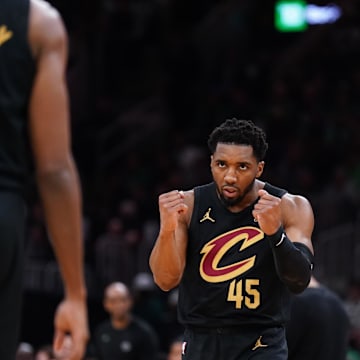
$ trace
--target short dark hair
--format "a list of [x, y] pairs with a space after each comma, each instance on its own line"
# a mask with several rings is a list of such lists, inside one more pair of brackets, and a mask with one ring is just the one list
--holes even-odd
[[217, 144], [220, 143], [240, 145], [249, 145], [253, 147], [254, 156], [260, 161], [264, 160], [268, 148], [268, 144], [266, 141], [266, 135], [264, 131], [250, 120], [240, 120], [236, 118], [228, 119], [213, 130], [208, 139], [208, 146], [212, 155], [215, 152]]

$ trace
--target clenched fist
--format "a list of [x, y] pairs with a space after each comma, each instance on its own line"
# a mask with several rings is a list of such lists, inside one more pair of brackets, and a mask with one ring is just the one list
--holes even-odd
[[174, 190], [173, 191], [159, 195], [159, 206], [161, 226], [161, 231], [165, 231], [167, 232], [174, 231], [177, 227], [180, 216], [188, 211], [188, 207], [184, 201], [184, 194], [182, 191]]
[[261, 189], [258, 193], [260, 198], [258, 202], [255, 204], [253, 212], [254, 219], [258, 222], [261, 230], [267, 235], [273, 235], [279, 228], [282, 224], [281, 203], [281, 199], [275, 196], [271, 195], [265, 190]]

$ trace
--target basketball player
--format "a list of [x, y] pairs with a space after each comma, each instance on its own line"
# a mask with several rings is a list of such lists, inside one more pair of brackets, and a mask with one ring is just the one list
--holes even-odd
[[179, 297], [178, 308], [179, 320], [185, 327], [183, 350], [183, 359], [200, 360], [266, 359], [287, 360], [287, 348], [284, 325], [288, 317], [291, 293], [300, 293], [307, 287], [311, 276], [313, 249], [311, 239], [314, 223], [312, 207], [304, 197], [290, 194], [286, 191], [260, 180], [265, 165], [264, 160], [268, 145], [264, 131], [252, 122], [233, 118], [225, 121], [211, 133], [208, 142], [211, 153], [211, 170], [214, 182], [184, 192], [176, 190], [159, 195], [160, 231], [150, 257], [150, 265], [156, 282], [160, 288], [166, 291], [179, 285]]
[[58, 306], [55, 317], [54, 348], [60, 348], [67, 332], [72, 338], [72, 348], [70, 359], [82, 359], [88, 335], [86, 300], [86, 293], [83, 272], [83, 257], [81, 223], [81, 192], [77, 172], [70, 149], [69, 114], [67, 92], [64, 76], [67, 58], [67, 38], [63, 23], [58, 12], [43, 0], [1, 0], [0, 11], [0, 258], [0, 360], [14, 360], [18, 341], [21, 303], [23, 262], [23, 247], [25, 227], [25, 190], [34, 168], [35, 176], [44, 208], [48, 230], [59, 264], [64, 284], [64, 299]]

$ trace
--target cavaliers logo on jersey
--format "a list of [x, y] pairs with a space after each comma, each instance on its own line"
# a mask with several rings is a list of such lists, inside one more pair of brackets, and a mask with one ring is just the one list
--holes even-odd
[[214, 283], [223, 282], [234, 278], [243, 274], [254, 266], [256, 255], [243, 259], [235, 263], [224, 266], [219, 266], [220, 262], [228, 251], [235, 245], [241, 243], [239, 251], [240, 252], [247, 248], [264, 239], [264, 234], [259, 228], [249, 226], [235, 229], [216, 237], [204, 245], [200, 253], [203, 254], [200, 265], [200, 273], [202, 278], [207, 282]]

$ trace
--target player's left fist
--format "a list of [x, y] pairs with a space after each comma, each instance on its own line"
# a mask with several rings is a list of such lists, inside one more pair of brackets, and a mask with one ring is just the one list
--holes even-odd
[[268, 193], [268, 192], [262, 189], [258, 191], [259, 197], [259, 201], [255, 205], [252, 213], [254, 218], [258, 223], [261, 230], [267, 235], [273, 235], [279, 228], [282, 224], [281, 203], [281, 199]]

